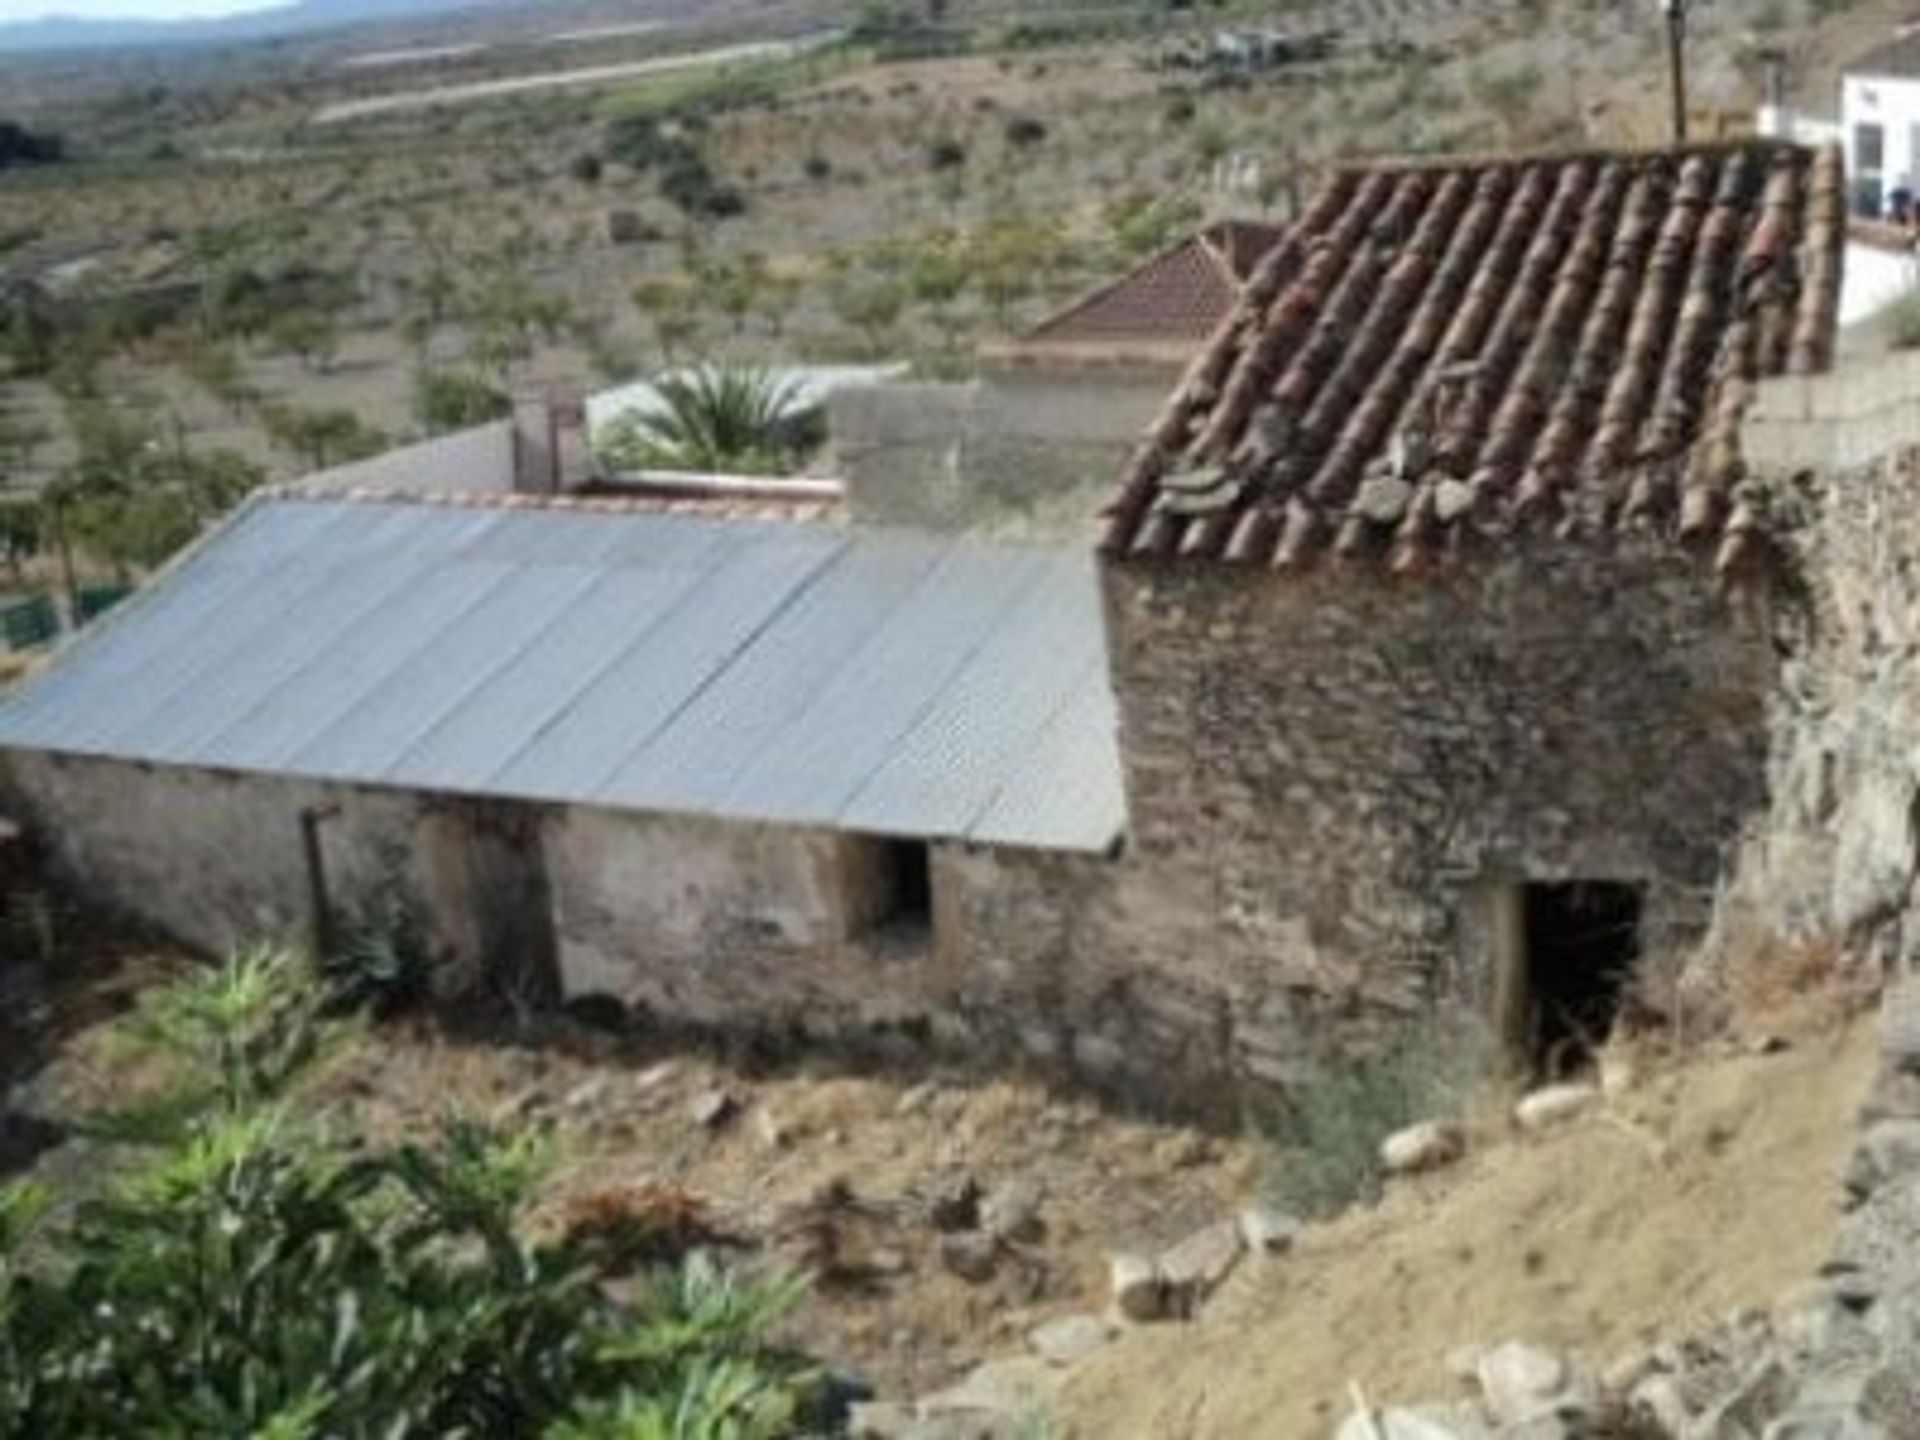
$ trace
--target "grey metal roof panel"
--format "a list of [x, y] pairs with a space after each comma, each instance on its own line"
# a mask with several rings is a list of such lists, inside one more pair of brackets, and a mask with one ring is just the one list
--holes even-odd
[[806, 584], [787, 591], [778, 609], [766, 616], [763, 632], [697, 687], [688, 687], [683, 704], [605, 781], [605, 793], [618, 800], [712, 813], [760, 814], [757, 795], [738, 804], [736, 783], [764, 749], [790, 731], [860, 645], [909, 597], [938, 556], [938, 549], [928, 544], [850, 544]]
[[638, 808], [673, 808], [661, 793], [630, 794], [615, 781], [630, 756], [732, 665], [799, 590], [838, 559], [843, 543], [834, 532], [776, 525], [755, 526], [735, 543], [722, 545], [712, 565], [654, 613], [637, 613], [624, 631], [631, 640], [557, 718], [493, 777], [496, 787], [514, 794], [559, 799], [591, 796], [617, 803], [629, 797]]
[[769, 819], [803, 820], [824, 813], [839, 813], [926, 714], [939, 703], [956, 674], [1012, 614], [1045, 573], [1053, 556], [1029, 547], [948, 547], [943, 554], [933, 542], [922, 541], [927, 580], [872, 629], [867, 639], [811, 701], [773, 734], [736, 779], [721, 803], [727, 810], [752, 810]]
[[0, 704], [0, 746], [632, 809], [692, 812], [862, 831], [1072, 849], [1103, 849], [1125, 821], [1092, 559], [1081, 553], [788, 523], [284, 498], [255, 504]]
[[[1076, 848], [1124, 812], [1124, 793], [1120, 770], [1099, 747], [1084, 743], [1088, 734], [1115, 734], [1117, 715], [1102, 659], [1082, 677], [1063, 710], [1055, 716], [1032, 749], [969, 827], [969, 838], [979, 842], [1050, 848]], [[1117, 836], [1120, 828], [1114, 825], [1109, 834]]]
[[[1100, 641], [1098, 608], [1090, 557], [1061, 556], [1021, 608], [1029, 622], [1000, 627], [956, 675], [940, 697], [841, 812], [848, 827], [888, 834], [970, 835], [972, 824], [987, 808], [998, 786], [1019, 767], [1084, 671], [1085, 648]], [[1098, 844], [1104, 845], [1121, 828], [1117, 823]]]

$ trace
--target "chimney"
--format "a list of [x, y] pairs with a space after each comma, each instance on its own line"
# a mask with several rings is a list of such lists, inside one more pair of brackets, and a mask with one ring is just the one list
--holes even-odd
[[584, 402], [576, 395], [547, 391], [518, 393], [512, 401], [513, 493], [535, 495], [553, 495], [576, 490], [591, 477], [591, 461], [586, 432]]

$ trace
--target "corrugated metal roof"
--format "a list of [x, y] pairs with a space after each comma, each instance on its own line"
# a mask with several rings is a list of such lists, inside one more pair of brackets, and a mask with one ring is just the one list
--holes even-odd
[[42, 674], [0, 704], [0, 747], [467, 793], [1063, 849], [1102, 850], [1125, 824], [1094, 565], [1088, 553], [896, 532], [649, 514], [597, 514], [283, 498], [253, 504], [177, 568], [73, 644]]

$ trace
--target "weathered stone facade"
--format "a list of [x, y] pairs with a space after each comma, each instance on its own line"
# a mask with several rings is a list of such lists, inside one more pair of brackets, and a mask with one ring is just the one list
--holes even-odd
[[1492, 894], [1517, 882], [1592, 879], [1643, 885], [1649, 948], [1681, 945], [1703, 931], [1726, 850], [1765, 798], [1765, 705], [1773, 677], [1767, 595], [1723, 596], [1696, 561], [1671, 547], [1624, 548], [1548, 539], [1510, 542], [1443, 575], [1411, 583], [1336, 566], [1299, 578], [1213, 565], [1109, 564], [1105, 577], [1112, 673], [1120, 705], [1130, 811], [1129, 872], [1154, 901], [1131, 906], [1158, 934], [1133, 945], [1179, 957], [1228, 1001], [1224, 1030], [1239, 1071], [1282, 1080], [1306, 1039], [1294, 1024], [1302, 1010], [1410, 1018], [1456, 1007], [1485, 1016], [1495, 997], [1489, 959]]
[[1920, 449], [1834, 471], [1799, 486], [1805, 523], [1792, 534], [1793, 560], [1805, 586], [1782, 629], [1784, 657], [1770, 707], [1769, 809], [1753, 823], [1729, 883], [1715, 955], [1737, 959], [1778, 942], [1790, 946], [1871, 945], [1886, 959], [1912, 965], [1920, 955], [1920, 929], [1912, 917], [1920, 860], [1915, 808], [1920, 798], [1920, 569]]

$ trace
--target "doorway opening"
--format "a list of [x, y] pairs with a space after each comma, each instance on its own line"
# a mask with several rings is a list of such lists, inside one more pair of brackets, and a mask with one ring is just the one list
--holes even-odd
[[1641, 886], [1617, 882], [1583, 880], [1557, 883], [1530, 883], [1520, 887], [1524, 1030], [1519, 1057], [1533, 1076], [1544, 1079], [1561, 1079], [1584, 1066], [1607, 1039], [1641, 950], [1644, 898]]
[[884, 906], [881, 923], [902, 929], [917, 930], [929, 927], [932, 919], [932, 890], [930, 868], [930, 848], [925, 841], [895, 840], [885, 841], [882, 856]]

